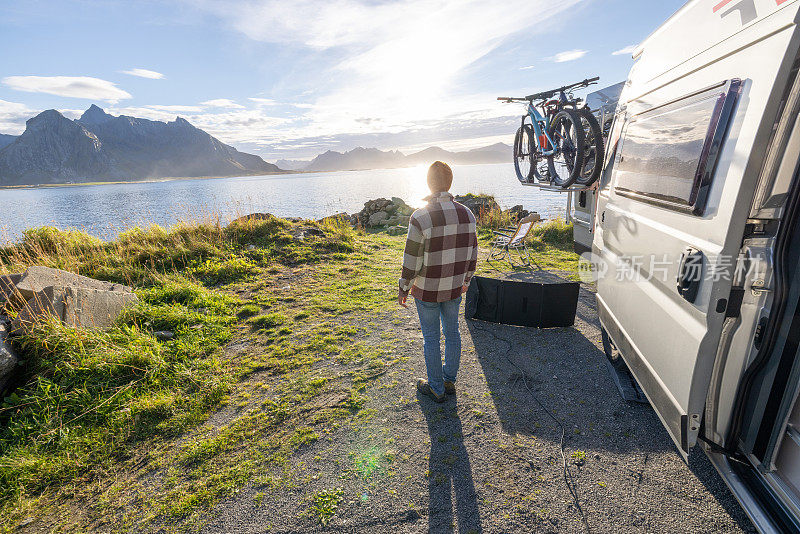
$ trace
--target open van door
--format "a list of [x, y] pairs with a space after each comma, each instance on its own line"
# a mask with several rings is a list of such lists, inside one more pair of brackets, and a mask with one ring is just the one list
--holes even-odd
[[[731, 293], [733, 275], [742, 265], [738, 257], [755, 188], [789, 75], [798, 52], [797, 1], [742, 0], [730, 2], [690, 2], [635, 51], [637, 58], [622, 96], [608, 145], [607, 162], [599, 188], [593, 251], [598, 270], [597, 297], [600, 320], [685, 459], [698, 437], [724, 318], [736, 299]], [[732, 9], [746, 3], [748, 10], [717, 10], [724, 4]]]

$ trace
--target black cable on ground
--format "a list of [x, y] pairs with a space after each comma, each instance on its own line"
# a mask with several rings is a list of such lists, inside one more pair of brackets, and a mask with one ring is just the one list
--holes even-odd
[[[527, 375], [524, 369], [510, 358], [509, 355], [514, 345], [511, 341], [501, 337], [492, 331], [481, 326], [481, 330], [488, 333], [498, 341], [502, 341], [508, 344], [508, 348], [503, 355], [510, 364], [519, 371], [519, 376], [512, 382], [515, 386], [521, 377], [525, 387], [532, 398], [547, 415], [557, 424], [561, 431], [559, 447], [562, 462], [564, 481], [574, 501], [576, 507], [586, 528], [587, 532], [591, 533], [591, 529], [589, 525], [587, 517], [580, 504], [579, 500], [577, 482], [572, 474], [567, 462], [565, 451], [565, 426], [539, 399], [527, 382]], [[476, 326], [479, 323], [473, 322]]]

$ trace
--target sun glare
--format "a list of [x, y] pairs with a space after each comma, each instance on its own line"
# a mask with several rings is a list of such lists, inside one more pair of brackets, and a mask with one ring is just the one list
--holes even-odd
[[404, 178], [409, 188], [411, 193], [407, 201], [410, 206], [414, 208], [418, 208], [423, 207], [427, 202], [423, 199], [430, 194], [428, 189], [426, 175], [427, 165], [420, 165], [403, 169]]

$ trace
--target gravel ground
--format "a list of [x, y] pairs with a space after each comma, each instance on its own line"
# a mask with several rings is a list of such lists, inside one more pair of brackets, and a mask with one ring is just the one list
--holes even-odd
[[[461, 320], [463, 352], [457, 395], [441, 405], [415, 395], [414, 378], [425, 374], [419, 325], [414, 308], [375, 316], [372, 339], [391, 339], [399, 354], [408, 357], [369, 388], [368, 417], [342, 427], [300, 451], [291, 462], [299, 483], [288, 487], [246, 487], [216, 507], [202, 529], [206, 532], [432, 532], [489, 533], [516, 532], [753, 532], [753, 527], [709, 462], [698, 450], [685, 465], [650, 406], [623, 402], [605, 369], [593, 293], [583, 288], [575, 327], [540, 330]], [[338, 506], [326, 527], [312, 510], [313, 495], [339, 489]], [[564, 425], [564, 452], [570, 471], [565, 475], [560, 450], [561, 430], [556, 420]], [[525, 385], [526, 381], [542, 406], [538, 405]]]

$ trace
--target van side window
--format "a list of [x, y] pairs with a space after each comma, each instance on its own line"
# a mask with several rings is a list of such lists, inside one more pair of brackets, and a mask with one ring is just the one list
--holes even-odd
[[715, 168], [739, 92], [741, 84], [740, 80], [731, 80], [725, 83], [634, 115], [630, 118], [620, 141], [618, 160], [615, 167], [616, 173], [615, 192], [621, 195], [675, 210], [702, 215]]

